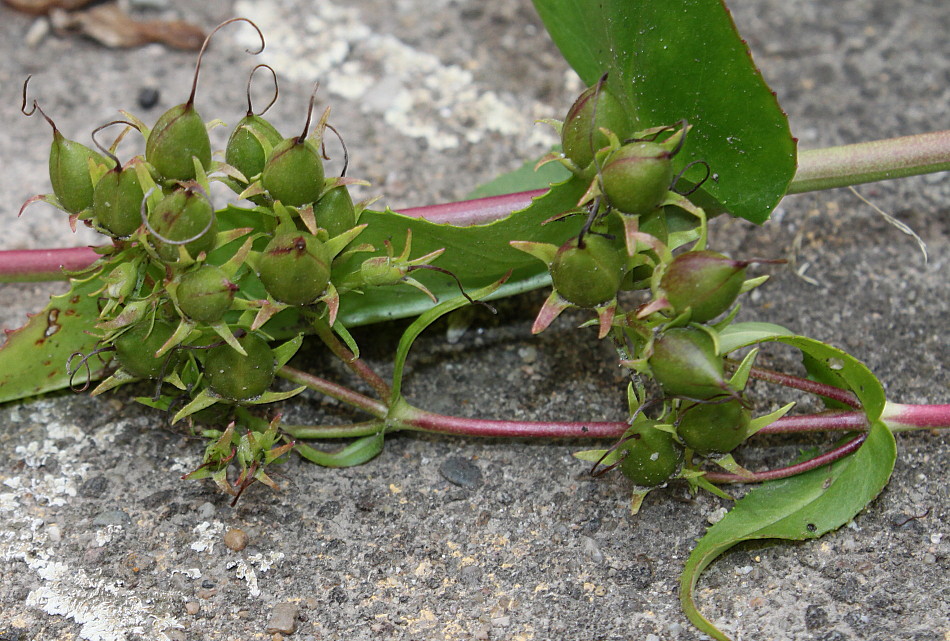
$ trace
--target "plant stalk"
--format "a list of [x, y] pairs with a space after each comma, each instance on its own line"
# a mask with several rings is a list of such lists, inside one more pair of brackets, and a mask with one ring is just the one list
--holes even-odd
[[[302, 385], [364, 411], [379, 418], [385, 418], [388, 411], [387, 406], [383, 403], [359, 393], [346, 387], [285, 365], [278, 370], [277, 374], [283, 378]], [[300, 438], [317, 438], [301, 436]], [[285, 431], [289, 431], [285, 426]]]
[[754, 483], [780, 479], [796, 475], [837, 461], [857, 451], [867, 437], [867, 433], [862, 433], [843, 444], [823, 454], [806, 461], [786, 467], [743, 475], [715, 472], [708, 472], [704, 475], [705, 479], [713, 483]]
[[[786, 193], [790, 195], [928, 173], [950, 170], [950, 130], [941, 131], [849, 145], [799, 152], [797, 172]], [[0, 282], [22, 282], [66, 279], [63, 269], [75, 271], [90, 265], [99, 256], [90, 248], [0, 251]], [[533, 198], [544, 194], [544, 189], [458, 202], [403, 209], [398, 213], [415, 218], [423, 218], [435, 223], [465, 226], [488, 224], [530, 205]]]

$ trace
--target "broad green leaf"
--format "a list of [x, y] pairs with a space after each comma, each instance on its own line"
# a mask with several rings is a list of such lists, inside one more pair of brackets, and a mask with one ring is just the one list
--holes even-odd
[[520, 168], [501, 175], [471, 191], [465, 198], [473, 199], [546, 188], [552, 184], [563, 182], [571, 176], [570, 171], [558, 162], [548, 162], [535, 170], [538, 160], [526, 161]]
[[846, 352], [825, 343], [802, 336], [793, 335], [785, 328], [767, 323], [737, 323], [719, 333], [719, 342], [723, 353], [754, 344], [766, 342], [780, 342], [798, 348], [803, 354], [806, 364], [813, 370], [821, 370], [829, 383], [838, 387], [852, 391], [857, 397], [870, 422], [875, 421], [881, 416], [886, 400], [882, 385], [870, 370], [860, 361]]
[[[808, 374], [809, 379], [825, 384], [837, 387], [844, 387], [846, 386], [837, 372], [833, 369], [825, 362], [814, 358], [807, 354], [803, 354], [802, 362]], [[830, 409], [852, 409], [848, 405], [822, 396], [823, 403]]]
[[[0, 403], [69, 386], [66, 362], [74, 352], [89, 354], [97, 348], [97, 339], [89, 334], [98, 317], [97, 297], [89, 295], [103, 287], [99, 277], [86, 280], [73, 280], [70, 290], [63, 295], [51, 297], [49, 304], [40, 312], [31, 316], [23, 327], [8, 333], [7, 340], [0, 349]], [[93, 356], [88, 360], [92, 380], [101, 377], [105, 361]], [[75, 383], [80, 385], [86, 381], [86, 371], [83, 367], [76, 374]], [[102, 358], [108, 360], [108, 353]]]
[[816, 538], [847, 523], [878, 495], [889, 480], [896, 458], [896, 445], [892, 434], [882, 422], [875, 421], [865, 442], [855, 454], [832, 464], [789, 478], [764, 484], [753, 490], [738, 502], [730, 513], [709, 529], [688, 558], [680, 583], [681, 605], [692, 623], [703, 632], [724, 641], [729, 639], [699, 612], [692, 597], [700, 574], [715, 559], [740, 542], [757, 539], [802, 540]]
[[[555, 44], [587, 85], [591, 86], [606, 72], [609, 86], [622, 101], [639, 129], [675, 124], [684, 118], [693, 125], [682, 153], [676, 157], [678, 168], [698, 159], [706, 162], [718, 179], [705, 182], [702, 190], [736, 215], [757, 223], [765, 221], [788, 187], [796, 169], [796, 146], [786, 118], [753, 62], [721, 0], [603, 0], [533, 0]], [[702, 179], [704, 168], [695, 166], [685, 174], [687, 179]]]
[[[549, 282], [546, 266], [540, 261], [509, 246], [509, 240], [526, 240], [561, 244], [578, 232], [585, 219], [581, 215], [542, 225], [548, 218], [573, 208], [587, 187], [581, 180], [572, 178], [534, 200], [529, 207], [489, 224], [466, 227], [457, 227], [404, 216], [391, 212], [365, 211], [359, 221], [370, 224], [356, 241], [373, 245], [383, 255], [384, 242], [389, 241], [398, 255], [404, 246], [408, 229], [412, 230], [412, 258], [443, 248], [446, 252], [432, 264], [452, 272], [464, 283], [467, 290], [480, 288], [498, 280], [510, 270], [513, 274], [490, 298], [500, 298], [542, 287]], [[338, 317], [347, 327], [418, 315], [432, 307], [432, 301], [413, 287], [401, 285], [372, 288], [363, 293], [349, 293], [342, 296]], [[417, 269], [411, 273], [441, 300], [458, 296], [459, 290], [455, 280], [445, 274]], [[342, 265], [334, 265], [334, 273], [357, 270], [361, 262], [373, 254], [360, 253], [347, 258]]]

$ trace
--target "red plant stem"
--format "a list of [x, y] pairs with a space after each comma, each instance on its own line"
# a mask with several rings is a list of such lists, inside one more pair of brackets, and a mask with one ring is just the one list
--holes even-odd
[[13, 250], [0, 252], [0, 282], [26, 282], [64, 280], [69, 276], [64, 272], [75, 272], [86, 268], [99, 257], [89, 246], [63, 249]]
[[[17, 282], [63, 280], [68, 277], [62, 270], [77, 271], [87, 267], [99, 257], [90, 246], [64, 249], [0, 251], [0, 282]], [[533, 198], [541, 195], [547, 190], [534, 190], [471, 200], [403, 209], [397, 212], [412, 218], [423, 218], [431, 222], [459, 226], [469, 226], [487, 224], [502, 218], [531, 204]]]
[[389, 403], [392, 392], [390, 386], [374, 371], [364, 362], [358, 358], [341, 342], [323, 319], [313, 318], [311, 323], [317, 335], [344, 364], [355, 374], [370, 386], [383, 401]]
[[[629, 425], [625, 422], [589, 421], [585, 422], [537, 421], [513, 421], [456, 417], [437, 414], [411, 407], [403, 411], [396, 412], [399, 428], [437, 433], [481, 437], [531, 438], [594, 438], [601, 439], [620, 438]], [[830, 412], [808, 415], [784, 417], [759, 430], [756, 434], [778, 434], [829, 431], [864, 431], [868, 426], [863, 412]]]
[[950, 428], [950, 404], [920, 405], [908, 405], [888, 402], [885, 406], [881, 417], [894, 432], [907, 431], [925, 429]]
[[781, 434], [834, 431], [863, 431], [869, 429], [865, 413], [858, 411], [831, 411], [814, 414], [783, 417], [756, 432], [756, 434]]
[[283, 378], [302, 385], [357, 408], [362, 410], [379, 418], [385, 418], [388, 412], [387, 406], [383, 403], [359, 393], [346, 387], [285, 365], [276, 373]]
[[854, 408], [860, 408], [860, 404], [855, 395], [849, 391], [839, 388], [792, 375], [757, 367], [752, 367], [750, 374], [752, 378], [773, 383], [831, 399]]
[[449, 224], [456, 226], [471, 226], [488, 224], [507, 216], [511, 213], [528, 207], [531, 203], [533, 198], [543, 195], [547, 190], [542, 189], [532, 191], [522, 192], [443, 204], [397, 210], [400, 214], [414, 218], [421, 218], [434, 223]]
[[867, 437], [867, 433], [862, 433], [849, 441], [825, 453], [807, 461], [789, 466], [761, 472], [755, 472], [748, 475], [740, 475], [728, 473], [709, 472], [704, 475], [705, 479], [713, 483], [750, 483], [781, 479], [796, 475], [831, 463], [841, 459], [857, 451]]

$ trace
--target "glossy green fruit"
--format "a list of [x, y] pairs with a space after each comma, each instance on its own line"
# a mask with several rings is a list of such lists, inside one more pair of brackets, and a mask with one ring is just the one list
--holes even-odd
[[65, 210], [71, 213], [78, 213], [90, 207], [93, 203], [94, 187], [90, 173], [89, 162], [90, 157], [97, 163], [107, 164], [101, 155], [82, 144], [66, 139], [54, 126], [54, 138], [50, 149], [49, 164], [49, 173], [54, 195]]
[[705, 322], [718, 316], [730, 308], [738, 296], [745, 279], [746, 263], [732, 260], [720, 253], [709, 251], [692, 251], [677, 256], [669, 265], [660, 282], [661, 290], [678, 315], [691, 307], [691, 320], [697, 322]]
[[266, 153], [261, 141], [266, 141], [273, 149], [284, 139], [274, 126], [260, 116], [249, 114], [239, 121], [229, 138], [226, 149], [225, 158], [226, 162], [240, 171], [250, 181], [264, 170], [266, 159]]
[[593, 160], [594, 152], [608, 145], [607, 136], [599, 130], [603, 128], [616, 134], [621, 140], [629, 134], [630, 120], [626, 115], [620, 103], [605, 86], [601, 84], [599, 92], [596, 86], [589, 88], [580, 95], [570, 109], [564, 121], [561, 133], [562, 147], [565, 155], [581, 168], [587, 167]]
[[226, 344], [209, 349], [204, 361], [204, 370], [212, 390], [221, 396], [234, 400], [244, 400], [256, 397], [267, 391], [273, 381], [276, 368], [275, 357], [273, 351], [264, 339], [250, 332], [237, 340], [248, 355], [243, 356]]
[[618, 249], [605, 237], [589, 234], [583, 237], [583, 247], [578, 246], [578, 238], [573, 238], [560, 247], [550, 267], [550, 271], [555, 289], [562, 297], [578, 307], [593, 307], [613, 299], [619, 289], [623, 277], [624, 257]]
[[275, 300], [291, 305], [305, 305], [313, 302], [324, 293], [330, 281], [330, 269], [331, 257], [324, 244], [309, 232], [282, 232], [271, 240], [265, 248], [259, 262], [259, 276], [266, 290]]
[[673, 169], [670, 153], [659, 144], [648, 142], [638, 142], [626, 145], [611, 154], [603, 165], [601, 174], [602, 190], [612, 206], [627, 214], [640, 215], [652, 212], [665, 200], [673, 179]]
[[723, 403], [705, 403], [689, 405], [681, 414], [676, 426], [677, 434], [684, 443], [699, 454], [706, 455], [717, 453], [723, 454], [730, 452], [743, 442], [747, 435], [751, 418], [750, 414], [736, 398]]
[[647, 361], [655, 379], [666, 395], [700, 399], [706, 399], [732, 392], [724, 378], [723, 359], [716, 354], [712, 338], [703, 330], [692, 328], [676, 328], [667, 330], [654, 340], [653, 353]]
[[353, 202], [345, 185], [333, 188], [322, 196], [314, 205], [314, 212], [316, 220], [318, 226], [326, 230], [331, 238], [350, 230], [355, 226], [357, 221]]
[[204, 265], [182, 276], [177, 289], [177, 295], [179, 307], [184, 314], [190, 318], [197, 321], [212, 323], [219, 321], [230, 308], [238, 287], [228, 279], [224, 272], [218, 267], [210, 265]]
[[116, 357], [123, 369], [139, 378], [154, 379], [170, 374], [174, 369], [180, 357], [177, 352], [166, 353], [161, 358], [155, 358], [154, 354], [163, 346], [174, 333], [174, 326], [164, 321], [158, 320], [153, 322], [143, 321], [133, 326], [115, 339]]
[[163, 114], [151, 130], [146, 142], [146, 159], [164, 179], [182, 181], [195, 179], [196, 175], [193, 158], [197, 158], [206, 170], [211, 164], [211, 148], [209, 136], [205, 124], [190, 101], [174, 107]]
[[324, 187], [324, 173], [323, 164], [319, 149], [311, 141], [295, 137], [284, 139], [275, 147], [262, 172], [262, 185], [274, 199], [288, 206], [300, 206], [317, 201]]
[[128, 167], [120, 170], [117, 168], [106, 173], [98, 182], [95, 187], [93, 201], [93, 212], [100, 226], [113, 236], [121, 238], [129, 236], [141, 226], [141, 204], [144, 196], [135, 168]]
[[671, 433], [658, 429], [652, 425], [645, 423], [632, 429], [632, 433], [626, 436], [630, 437], [617, 449], [622, 453], [626, 453], [620, 464], [621, 472], [636, 485], [646, 487], [653, 487], [664, 483], [676, 473], [682, 460], [683, 450], [675, 441]]
[[195, 258], [202, 252], [208, 252], [214, 247], [217, 230], [217, 225], [212, 204], [200, 191], [186, 188], [176, 190], [164, 197], [147, 217], [153, 232], [150, 239], [159, 256], [166, 262], [178, 262], [180, 244], [167, 243], [163, 239], [174, 241], [191, 240], [183, 245], [191, 257]]

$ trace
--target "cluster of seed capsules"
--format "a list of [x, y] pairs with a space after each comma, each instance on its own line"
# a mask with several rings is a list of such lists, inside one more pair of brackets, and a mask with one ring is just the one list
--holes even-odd
[[[631, 427], [617, 444], [602, 453], [597, 474], [617, 466], [637, 485], [648, 489], [683, 473], [684, 454], [688, 452], [720, 460], [749, 436], [752, 418], [742, 392], [744, 375], [727, 377], [725, 355], [719, 352], [717, 334], [731, 322], [739, 308], [733, 305], [740, 294], [764, 282], [765, 277], [746, 279], [747, 261], [739, 261], [706, 249], [706, 219], [704, 211], [678, 191], [683, 173], [674, 176], [674, 158], [683, 147], [689, 127], [684, 121], [676, 126], [633, 131], [630, 118], [603, 80], [580, 95], [562, 122], [551, 121], [561, 131], [562, 153], [547, 158], [562, 163], [589, 185], [575, 210], [564, 215], [587, 215], [581, 234], [560, 245], [523, 241], [512, 242], [513, 246], [542, 260], [548, 266], [554, 289], [535, 320], [534, 332], [545, 330], [564, 309], [574, 307], [595, 310], [601, 339], [610, 336], [616, 343], [624, 365], [635, 373], [636, 384], [631, 384]], [[642, 290], [650, 297], [633, 309], [623, 310], [617, 300], [619, 291]], [[656, 384], [651, 402], [643, 379], [652, 378]]]
[[[288, 137], [252, 110], [248, 80], [248, 113], [231, 130], [223, 160], [213, 160], [208, 130], [218, 122], [206, 123], [193, 106], [203, 47], [188, 100], [164, 113], [151, 128], [131, 114], [97, 129], [92, 137], [102, 153], [64, 137], [35, 101], [27, 112], [27, 83], [24, 87], [23, 110], [27, 116], [38, 111], [54, 127], [49, 166], [53, 193], [29, 199], [46, 201], [69, 213], [74, 226], [78, 219], [109, 236], [113, 241], [88, 278], [101, 278], [100, 348], [96, 354], [113, 354], [119, 368], [93, 391], [98, 394], [130, 380], [147, 379], [169, 382], [207, 403], [220, 401], [242, 405], [271, 402], [287, 396], [270, 390], [277, 368], [291, 356], [292, 348], [272, 348], [265, 324], [284, 309], [293, 308], [332, 327], [336, 321], [340, 292], [407, 282], [422, 287], [407, 276], [411, 268], [433, 259], [434, 255], [408, 260], [408, 250], [401, 256], [376, 256], [357, 264], [357, 270], [337, 276], [332, 270], [340, 259], [376, 248], [353, 243], [365, 226], [357, 223], [365, 203], [354, 203], [346, 186], [363, 182], [345, 178], [345, 165], [340, 177], [325, 177], [323, 136], [327, 128], [328, 109], [311, 132], [313, 94], [302, 133]], [[122, 164], [114, 153], [122, 136], [107, 150], [96, 141], [95, 133], [117, 123], [144, 135], [145, 153]], [[257, 206], [253, 209], [216, 209], [209, 198], [211, 180], [224, 183]]]

